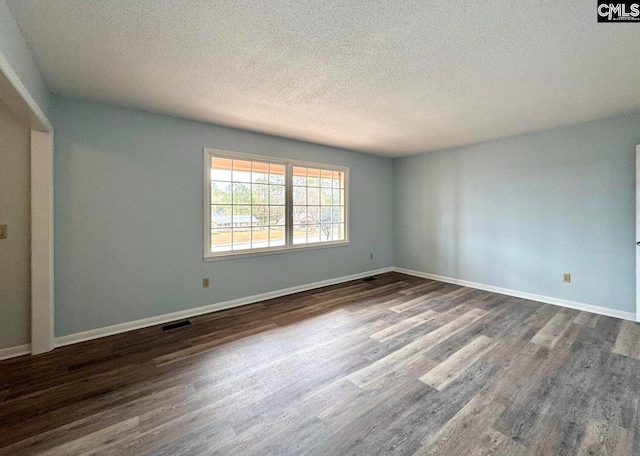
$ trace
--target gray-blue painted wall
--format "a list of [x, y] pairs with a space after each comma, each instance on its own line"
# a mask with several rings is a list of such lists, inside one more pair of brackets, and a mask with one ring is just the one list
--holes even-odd
[[[55, 131], [55, 299], [56, 335], [61, 336], [120, 323], [385, 267], [392, 266], [392, 159], [385, 158], [100, 104], [52, 97], [52, 121]], [[203, 147], [350, 166], [350, 202], [351, 244], [347, 246], [205, 263], [203, 259]], [[211, 277], [211, 288], [202, 289], [203, 277]]]
[[[640, 143], [640, 114], [637, 114], [534, 133], [491, 142], [394, 160], [394, 265], [418, 271], [631, 312], [635, 310], [635, 146]], [[572, 273], [572, 283], [562, 283], [563, 272]]]
[[[540, 132], [483, 144], [392, 160], [368, 155], [116, 107], [53, 97], [53, 121], [55, 129], [55, 214], [56, 332], [58, 336], [393, 265], [411, 269], [475, 282], [633, 312], [635, 299], [635, 145], [640, 143], [640, 114]], [[351, 246], [208, 263], [202, 262], [202, 147], [209, 147], [351, 166]], [[202, 277], [211, 277], [211, 289], [201, 288]], [[562, 272], [572, 273], [571, 284], [562, 283]]]

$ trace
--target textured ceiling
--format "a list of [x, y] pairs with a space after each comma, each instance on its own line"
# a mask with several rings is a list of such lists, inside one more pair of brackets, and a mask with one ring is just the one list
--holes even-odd
[[640, 24], [597, 24], [595, 1], [542, 0], [535, 2], [504, 0], [472, 2], [443, 1], [331, 0], [200, 1], [192, 0], [9, 0], [10, 8], [54, 93], [140, 108], [162, 113], [389, 156], [397, 156], [484, 141], [530, 131], [640, 110], [640, 59], [637, 54]]

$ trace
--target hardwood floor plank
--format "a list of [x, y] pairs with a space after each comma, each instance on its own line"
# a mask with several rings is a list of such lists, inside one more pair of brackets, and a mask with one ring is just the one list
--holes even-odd
[[404, 333], [425, 323], [440, 315], [440, 314], [431, 310], [427, 310], [427, 311], [401, 321], [389, 327], [375, 333], [370, 336], [371, 338], [380, 342], [384, 342]]
[[174, 427], [178, 424], [183, 422], [192, 423], [195, 417], [201, 416], [203, 420], [215, 414], [215, 422], [235, 413], [236, 407], [243, 408], [249, 407], [272, 394], [271, 390], [262, 383], [244, 375], [233, 376], [228, 382], [221, 384], [217, 382], [199, 390], [194, 394], [172, 401], [165, 401], [154, 408], [139, 415], [141, 431], [145, 431], [164, 426]]
[[472, 456], [525, 456], [530, 454], [529, 450], [523, 445], [509, 438], [500, 432], [490, 428], [480, 435], [479, 442], [472, 448], [465, 449], [465, 455]]
[[151, 454], [156, 455], [170, 449], [176, 454], [190, 454], [194, 446], [198, 446], [204, 441], [219, 445], [224, 443], [229, 439], [235, 437], [233, 429], [228, 425], [216, 419], [209, 408], [204, 408], [199, 411], [183, 415], [176, 419], [155, 427], [141, 429], [139, 434], [123, 440], [116, 445], [100, 450], [97, 454], [102, 456], [137, 455]]
[[622, 322], [619, 333], [612, 352], [625, 356], [632, 357], [636, 359], [640, 359], [640, 324], [626, 320]]
[[504, 411], [505, 407], [501, 404], [490, 401], [480, 393], [473, 398], [463, 407], [428, 441], [413, 455], [441, 455], [462, 454], [477, 445], [475, 441], [478, 436], [491, 427], [496, 418]]
[[209, 352], [221, 345], [228, 342], [233, 341], [257, 334], [267, 330], [276, 328], [278, 326], [274, 323], [269, 323], [271, 324], [256, 327], [243, 331], [231, 334], [225, 337], [211, 341], [212, 342], [203, 343], [165, 355], [158, 357], [153, 360], [154, 363], [159, 366], [170, 363], [180, 361]]
[[[170, 437], [168, 442], [158, 446], [158, 441], [154, 441], [154, 448], [152, 452], [148, 451], [151, 445], [146, 441], [144, 446], [136, 445], [137, 446], [122, 447], [130, 454], [144, 454], [156, 456], [167, 456], [211, 454], [210, 449], [226, 444], [233, 440], [236, 436], [231, 427], [224, 425], [219, 426], [208, 426], [189, 432], [182, 436], [174, 436], [173, 441]], [[142, 449], [143, 452], [136, 453], [134, 449]], [[115, 455], [126, 453], [111, 453]], [[103, 453], [105, 456], [109, 456], [109, 453]], [[134, 440], [133, 445], [139, 442]], [[147, 438], [151, 434], [147, 434]]]
[[455, 334], [479, 319], [486, 315], [486, 311], [478, 309], [473, 309], [449, 323], [428, 333], [388, 355], [349, 375], [347, 378], [355, 384], [361, 387], [364, 387], [376, 381], [388, 373], [388, 371], [396, 369], [404, 364], [415, 362], [415, 356], [427, 351], [434, 346], [451, 337]]
[[[545, 304], [540, 307], [528, 318], [524, 321], [524, 326], [529, 327], [535, 328], [538, 330], [542, 328], [546, 324], [562, 309], [550, 304]], [[511, 303], [513, 302], [510, 297], [505, 297], [503, 303]]]
[[481, 335], [459, 350], [452, 355], [445, 361], [437, 365], [419, 378], [420, 381], [440, 391], [444, 390], [454, 381], [467, 369], [484, 355], [496, 346], [497, 342], [490, 338]]
[[419, 294], [423, 295], [435, 289], [442, 287], [442, 283], [435, 281], [427, 281], [425, 282], [418, 282], [417, 285], [413, 285], [405, 288], [399, 291], [399, 294], [404, 295], [408, 295]]
[[596, 345], [605, 351], [613, 352], [613, 351], [623, 320], [601, 316], [596, 323], [596, 327], [591, 330], [587, 330], [583, 331], [580, 340], [590, 344]]
[[310, 295], [313, 299], [322, 299], [338, 297], [342, 296], [346, 296], [355, 292], [359, 292], [370, 287], [366, 282], [361, 282], [350, 285], [339, 285], [331, 287], [331, 289], [324, 291], [316, 292]]
[[139, 432], [136, 429], [139, 423], [137, 418], [131, 418], [122, 422], [109, 426], [85, 436], [56, 447], [46, 451], [42, 454], [48, 456], [67, 456], [73, 454], [99, 454], [104, 450], [118, 443], [131, 435], [135, 435]]
[[337, 432], [347, 427], [349, 424], [365, 415], [374, 408], [391, 397], [404, 394], [405, 385], [396, 383], [381, 391], [375, 390], [362, 390], [349, 381], [344, 380], [344, 393], [336, 397], [336, 400], [331, 403], [326, 405], [317, 415], [320, 420], [333, 432]]
[[628, 429], [633, 429], [634, 421], [638, 419], [638, 402], [630, 399], [634, 397], [634, 392], [640, 386], [637, 382], [637, 375], [634, 376], [635, 367], [628, 362], [629, 358], [616, 354], [612, 354], [598, 366], [599, 375], [595, 384], [599, 394], [594, 396], [594, 402], [590, 414], [595, 420], [606, 422]]
[[[544, 356], [534, 369], [529, 370], [528, 377], [515, 380], [518, 394], [511, 397], [506, 410], [496, 422], [494, 428], [516, 441], [528, 446], [533, 442], [540, 442], [548, 446], [545, 451], [558, 452], [556, 445], [561, 445], [565, 430], [560, 427], [581, 420], [574, 418], [568, 421], [566, 415], [574, 409], [567, 405], [570, 398], [576, 397], [583, 401], [577, 405], [580, 410], [588, 410], [592, 404], [583, 400], [588, 396], [584, 390], [577, 390], [569, 384], [571, 372], [568, 367], [571, 360], [573, 345], [582, 328], [577, 325], [572, 325], [563, 339], [552, 351], [543, 346], [540, 354]], [[556, 439], [543, 440], [550, 431], [559, 432]], [[554, 419], [558, 422], [550, 426]]]
[[582, 443], [578, 449], [577, 456], [627, 456], [632, 454], [632, 434], [627, 430], [616, 425], [603, 422], [590, 421], [587, 426]]
[[[156, 408], [158, 404], [170, 399], [183, 398], [194, 393], [195, 389], [192, 384], [181, 384], [165, 390], [161, 390], [129, 401], [121, 405], [116, 405], [109, 409], [100, 411], [94, 414], [88, 415], [68, 424], [57, 423], [57, 427], [48, 431], [44, 431], [6, 447], [10, 454], [30, 454], [39, 453], [64, 444], [69, 441], [79, 439], [90, 433], [98, 431], [111, 423], [115, 424], [131, 418], [136, 418], [139, 414]], [[16, 423], [16, 428], [7, 430], [15, 436], [28, 435], [27, 433], [19, 433], [17, 428], [24, 427], [24, 423]], [[72, 407], [77, 410], [82, 408], [82, 404], [77, 404]], [[85, 408], [83, 415], [91, 412], [92, 408]], [[4, 451], [0, 450], [0, 456]]]
[[569, 324], [571, 321], [571, 316], [563, 311], [561, 311], [555, 314], [551, 319], [531, 340], [532, 343], [551, 349], [553, 349], [557, 343], [563, 336], [565, 332], [569, 329]]
[[432, 298], [433, 300], [436, 296], [443, 296], [437, 292], [433, 292], [418, 297], [402, 303], [393, 306], [388, 309], [394, 312], [399, 313], [408, 311], [416, 308], [428, 303]]
[[407, 386], [416, 384], [421, 385], [429, 393], [424, 395], [424, 399], [403, 410], [396, 411], [395, 409], [387, 410], [375, 408], [373, 412], [387, 413], [395, 419], [394, 424], [384, 425], [378, 431], [375, 438], [371, 438], [367, 444], [359, 446], [365, 454], [381, 454], [398, 455], [411, 454], [419, 449], [426, 440], [449, 422], [458, 411], [480, 392], [496, 371], [496, 367], [482, 360], [470, 368], [447, 389], [443, 392], [439, 392], [419, 382], [405, 380]]
[[598, 322], [600, 316], [599, 315], [586, 312], [581, 312], [575, 316], [572, 323], [578, 324], [592, 328], [595, 328]]
[[[528, 305], [520, 300], [515, 300], [509, 299], [504, 302], [510, 304], [495, 308], [490, 312], [493, 317], [491, 321], [482, 329], [482, 334], [492, 338], [501, 339], [513, 337], [517, 337], [536, 328], [527, 325], [523, 325], [523, 322], [529, 319], [538, 312], [538, 306]], [[473, 300], [473, 305], [478, 308], [482, 308], [480, 302]]]
[[316, 314], [328, 311], [330, 309], [347, 304], [355, 300], [380, 296], [384, 294], [393, 294], [398, 290], [407, 286], [407, 282], [394, 282], [384, 285], [366, 289], [360, 292], [328, 299], [324, 299], [317, 303], [308, 305], [294, 310], [284, 312], [273, 320], [279, 325], [283, 325], [301, 318], [310, 317]]
[[456, 301], [455, 304], [473, 299], [478, 290], [471, 288], [466, 287], [462, 287], [458, 289], [449, 293], [443, 295], [440, 300], [445, 302]]
[[323, 454], [331, 455], [344, 454], [392, 454], [384, 450], [391, 439], [392, 430], [402, 429], [402, 421], [412, 414], [420, 404], [430, 403], [430, 400], [435, 398], [435, 390], [429, 388], [419, 382], [412, 382], [404, 387], [403, 394], [385, 395], [379, 398], [373, 395], [372, 400], [376, 403], [368, 412], [351, 421], [346, 420], [345, 425], [334, 433], [331, 439], [323, 448]]
[[536, 446], [536, 454], [566, 454], [574, 452], [582, 438], [589, 419], [588, 414], [581, 412], [593, 405], [593, 393], [588, 389], [577, 389], [566, 385], [557, 388], [557, 395], [554, 400], [551, 395], [538, 410], [546, 411], [546, 413], [532, 419], [530, 429], [522, 433], [526, 443], [539, 442]]

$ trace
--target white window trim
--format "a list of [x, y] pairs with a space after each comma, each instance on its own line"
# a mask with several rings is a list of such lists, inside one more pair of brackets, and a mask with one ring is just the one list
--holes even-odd
[[[350, 186], [349, 167], [275, 157], [243, 153], [210, 148], [204, 148], [203, 159], [203, 199], [204, 203], [203, 214], [204, 261], [206, 262], [284, 253], [335, 247], [349, 245], [350, 241], [349, 234], [350, 230], [349, 209]], [[293, 236], [293, 186], [292, 182], [293, 176], [292, 170], [294, 166], [323, 169], [343, 172], [345, 176], [344, 216], [345, 222], [344, 240], [336, 241], [274, 247], [236, 251], [220, 252], [211, 252], [211, 160], [213, 156], [220, 157], [261, 161], [286, 165], [285, 184], [285, 212], [286, 222], [285, 227], [286, 233], [285, 238], [288, 242], [292, 242]]]

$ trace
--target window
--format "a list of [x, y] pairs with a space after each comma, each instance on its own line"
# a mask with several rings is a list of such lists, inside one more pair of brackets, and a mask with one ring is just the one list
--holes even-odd
[[329, 246], [348, 243], [347, 208], [347, 190], [348, 168], [236, 153], [205, 148], [205, 258], [212, 259], [247, 254], [265, 253], [293, 249]]

